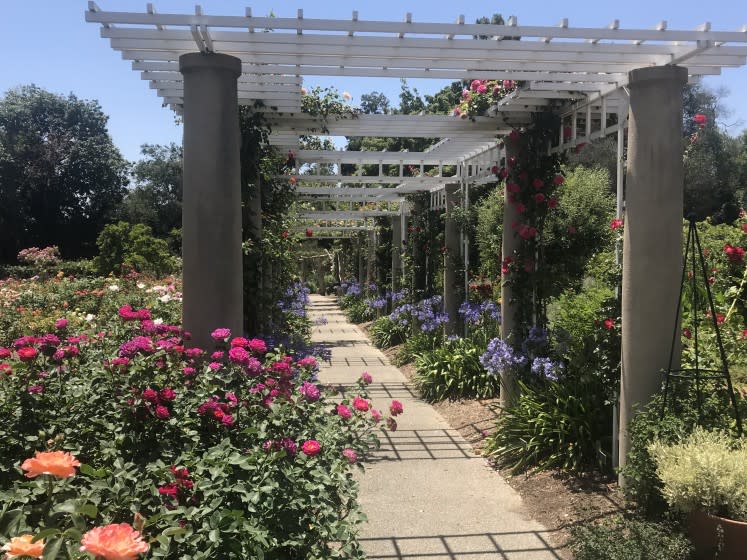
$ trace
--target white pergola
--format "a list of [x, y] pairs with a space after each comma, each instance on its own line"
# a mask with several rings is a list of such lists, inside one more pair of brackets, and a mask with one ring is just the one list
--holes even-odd
[[[402, 21], [362, 21], [355, 10], [349, 20], [308, 19], [300, 9], [294, 18], [255, 16], [248, 7], [242, 15], [206, 15], [198, 5], [193, 14], [158, 14], [151, 3], [143, 13], [104, 11], [90, 1], [85, 20], [101, 25], [101, 33], [164, 102], [184, 118], [184, 189], [183, 212], [184, 324], [201, 344], [216, 325], [241, 330], [242, 290], [238, 104], [261, 105], [272, 129], [271, 144], [296, 152], [299, 163], [334, 165], [336, 175], [298, 175], [299, 194], [305, 201], [335, 203], [305, 216], [322, 224], [313, 232], [358, 232], [409, 192], [430, 191], [432, 206], [451, 208], [459, 191], [467, 205], [469, 185], [494, 180], [489, 168], [518, 147], [508, 138], [501, 152], [495, 139], [518, 127], [531, 125], [533, 113], [552, 109], [564, 120], [558, 140], [548, 150], [560, 150], [616, 132], [618, 140], [618, 216], [624, 216], [622, 303], [622, 370], [620, 414], [620, 457], [624, 460], [630, 442], [626, 429], [635, 404], [645, 402], [659, 387], [657, 372], [668, 367], [670, 338], [680, 278], [682, 221], [681, 89], [684, 84], [747, 63], [747, 25], [732, 31], [714, 31], [708, 22], [693, 30], [672, 30], [664, 20], [647, 29], [626, 29], [616, 20], [601, 28], [572, 27], [566, 18], [554, 26], [520, 25], [514, 16], [505, 25], [467, 24], [460, 15], [455, 23], [417, 23], [409, 12]], [[440, 115], [361, 115], [323, 120], [300, 112], [304, 76], [515, 80], [522, 85], [483, 116], [472, 120]], [[322, 134], [430, 138], [433, 146], [422, 152], [299, 151], [299, 136]], [[510, 283], [504, 283], [502, 335], [510, 339], [516, 323]], [[459, 250], [458, 229], [447, 221], [446, 244], [451, 254]], [[344, 165], [379, 167], [378, 175], [341, 174]], [[505, 201], [504, 232], [520, 219], [509, 199]], [[626, 129], [628, 140], [625, 208], [622, 204], [623, 151]], [[502, 255], [514, 255], [516, 236], [503, 235]], [[394, 246], [401, 242], [405, 228], [394, 227]], [[400, 168], [395, 177], [383, 174], [384, 165]], [[454, 290], [445, 290], [445, 305], [454, 305]], [[502, 394], [510, 396], [510, 379], [505, 379]]]
[[[102, 34], [165, 103], [181, 114], [184, 101], [184, 79], [179, 70], [179, 56], [193, 52], [226, 54], [240, 59], [242, 74], [236, 83], [239, 104], [263, 103], [273, 132], [270, 141], [282, 149], [298, 150], [298, 136], [318, 132], [325, 127], [332, 136], [396, 136], [440, 139], [437, 145], [424, 153], [299, 152], [299, 161], [309, 163], [461, 166], [486, 165], [497, 136], [529, 123], [533, 112], [550, 107], [562, 114], [574, 130], [568, 144], [579, 143], [617, 131], [606, 126], [606, 114], [627, 112], [627, 98], [621, 92], [628, 82], [628, 72], [638, 68], [678, 64], [687, 67], [690, 80], [721, 73], [721, 68], [743, 66], [747, 55], [747, 29], [714, 32], [707, 22], [695, 30], [669, 30], [665, 21], [656, 23], [651, 29], [624, 29], [617, 19], [604, 28], [572, 27], [565, 18], [555, 26], [520, 26], [516, 17], [509, 18], [506, 25], [468, 24], [461, 15], [452, 23], [417, 23], [409, 12], [402, 21], [362, 21], [354, 10], [349, 20], [310, 19], [299, 9], [295, 18], [255, 16], [248, 7], [242, 15], [206, 15], [198, 5], [193, 14], [159, 14], [150, 2], [144, 13], [103, 11], [91, 1], [85, 20], [101, 24]], [[491, 116], [469, 121], [441, 115], [365, 115], [323, 123], [301, 112], [301, 91], [304, 76], [350, 76], [388, 78], [429, 78], [455, 80], [490, 79], [522, 81], [522, 87], [495, 107]], [[323, 181], [347, 184], [393, 184], [402, 192], [440, 189], [445, 180], [394, 178], [380, 174], [379, 180], [332, 177]], [[579, 116], [586, 122], [582, 130], [575, 127]]]

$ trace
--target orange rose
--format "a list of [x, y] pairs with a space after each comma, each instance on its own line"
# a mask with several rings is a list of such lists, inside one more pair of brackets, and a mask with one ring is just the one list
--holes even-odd
[[147, 552], [149, 548], [148, 544], [142, 540], [141, 534], [126, 523], [112, 524], [101, 527], [96, 527], [85, 533], [82, 537], [80, 551], [92, 554], [98, 559], [107, 560], [136, 560], [139, 554]]
[[1, 550], [6, 552], [5, 559], [10, 559], [23, 557], [42, 558], [44, 547], [45, 545], [43, 539], [32, 543], [33, 535], [29, 534], [25, 534], [11, 539], [10, 542], [4, 545]]
[[21, 466], [23, 470], [28, 471], [25, 477], [32, 478], [44, 474], [52, 475], [61, 478], [73, 477], [76, 474], [75, 467], [81, 466], [79, 462], [71, 453], [58, 451], [50, 452], [36, 452], [34, 457], [25, 460]]

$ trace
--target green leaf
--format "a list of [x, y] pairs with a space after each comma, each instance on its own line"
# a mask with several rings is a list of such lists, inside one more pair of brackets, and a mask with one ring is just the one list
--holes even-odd
[[57, 539], [52, 539], [47, 542], [44, 548], [42, 559], [44, 560], [57, 560], [60, 549], [63, 543], [63, 539], [59, 538], [55, 538]]

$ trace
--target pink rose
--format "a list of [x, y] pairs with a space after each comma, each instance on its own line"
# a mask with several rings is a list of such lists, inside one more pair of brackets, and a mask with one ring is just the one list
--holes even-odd
[[340, 404], [336, 406], [336, 409], [337, 415], [344, 419], [349, 419], [352, 417], [352, 413], [350, 409], [346, 405]]
[[306, 440], [302, 445], [301, 449], [304, 454], [311, 457], [315, 456], [321, 452], [321, 446], [318, 441], [314, 440]]
[[360, 377], [362, 382], [366, 385], [370, 385], [373, 381], [372, 376], [367, 372], [363, 372]]
[[403, 413], [403, 406], [401, 402], [397, 400], [392, 400], [391, 404], [390, 405], [390, 412], [392, 416], [397, 416]]
[[342, 450], [342, 455], [347, 459], [349, 464], [355, 464], [357, 460], [358, 457], [356, 451], [351, 448], [346, 448]]
[[366, 412], [370, 409], [368, 401], [360, 397], [355, 397], [353, 400], [353, 407], [358, 411], [362, 412]]

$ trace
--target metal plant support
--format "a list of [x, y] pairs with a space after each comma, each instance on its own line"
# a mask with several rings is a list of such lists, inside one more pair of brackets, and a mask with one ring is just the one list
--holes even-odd
[[[694, 217], [690, 217], [686, 248], [683, 260], [682, 277], [668, 367], [666, 373], [662, 411], [662, 418], [666, 412], [668, 398], [674, 399], [672, 384], [672, 380], [694, 381], [699, 424], [703, 424], [703, 382], [724, 380], [730, 401], [734, 409], [737, 432], [742, 435], [742, 427], [740, 415], [728, 367], [728, 363], [723, 343], [716, 313], [704, 258]], [[694, 368], [673, 369], [675, 349], [680, 339], [679, 319], [684, 291], [688, 280], [691, 288], [691, 305], [693, 321], [692, 330], [692, 337], [694, 353]], [[721, 369], [710, 369], [701, 367], [700, 360], [699, 330], [698, 326], [701, 308], [705, 302], [708, 307], [709, 315], [713, 325], [721, 363]], [[699, 273], [701, 273], [706, 295], [706, 301], [702, 303], [697, 287]], [[687, 276], [689, 257], [692, 275]]]

